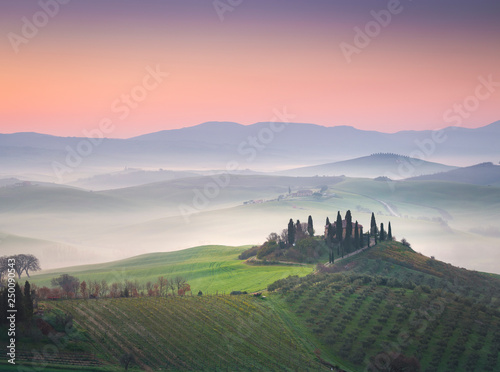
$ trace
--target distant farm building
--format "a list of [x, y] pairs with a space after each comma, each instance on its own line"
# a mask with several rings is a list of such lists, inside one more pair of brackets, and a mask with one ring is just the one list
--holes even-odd
[[296, 192], [291, 194], [290, 196], [295, 197], [305, 197], [314, 195], [312, 190], [300, 190]]

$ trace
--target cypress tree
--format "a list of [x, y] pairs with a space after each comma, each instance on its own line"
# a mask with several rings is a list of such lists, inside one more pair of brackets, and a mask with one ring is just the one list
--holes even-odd
[[387, 239], [388, 241], [392, 241], [393, 240], [392, 235], [391, 223], [389, 222], [388, 226], [388, 230]]
[[344, 246], [348, 254], [351, 250], [352, 246], [352, 216], [350, 211], [349, 209], [346, 213], [345, 219], [346, 223], [346, 229], [344, 240]]
[[294, 244], [295, 240], [295, 228], [294, 224], [293, 219], [290, 219], [288, 226], [288, 240], [289, 246], [292, 246]]
[[345, 238], [346, 240], [351, 238], [352, 236], [352, 218], [350, 210], [349, 209], [346, 213], [345, 219], [346, 221], [346, 231]]
[[343, 235], [342, 218], [340, 214], [340, 211], [338, 211], [337, 218], [335, 225], [336, 229], [336, 237], [338, 242], [338, 246], [337, 251], [338, 255], [340, 255], [340, 246], [343, 240]]
[[381, 242], [385, 240], [385, 236], [384, 225], [385, 224], [381, 223], [380, 228], [380, 232], [379, 237]]
[[310, 215], [309, 214], [308, 221], [308, 225], [307, 230], [310, 236], [312, 237], [314, 236], [314, 232], [312, 216]]
[[26, 318], [24, 297], [20, 287], [18, 283], [16, 281], [15, 288], [15, 298], [16, 302], [15, 304], [15, 308], [17, 311], [16, 316], [16, 320], [20, 322], [24, 321]]
[[328, 226], [330, 224], [329, 217], [327, 217], [326, 220], [325, 226]]
[[355, 224], [354, 244], [356, 250], [359, 249], [360, 245], [360, 240], [358, 226], [358, 221], [356, 221]]
[[299, 241], [298, 240], [303, 238], [303, 233], [301, 224], [300, 220], [298, 220], [296, 221], [295, 230], [295, 242]]
[[27, 281], [25, 282], [24, 291], [24, 303], [26, 318], [28, 321], [32, 319], [33, 313], [33, 302], [30, 283]]
[[4, 290], [0, 291], [0, 325], [7, 323], [8, 296], [8, 292], [6, 288]]
[[363, 229], [361, 225], [359, 228], [360, 229], [359, 236], [359, 244], [360, 248], [364, 248], [364, 238]]
[[328, 225], [327, 236], [327, 244], [329, 252], [329, 262], [332, 263], [333, 263], [334, 259], [333, 244], [334, 230], [332, 225], [330, 224]]
[[376, 236], [377, 226], [375, 218], [374, 214], [372, 211], [371, 220], [371, 226], [370, 233], [372, 236]]

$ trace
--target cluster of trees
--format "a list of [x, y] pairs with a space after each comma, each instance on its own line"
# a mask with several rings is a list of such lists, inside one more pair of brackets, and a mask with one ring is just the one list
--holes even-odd
[[3, 288], [0, 292], [0, 325], [6, 324], [8, 320], [6, 314], [8, 309], [16, 309], [16, 323], [30, 322], [33, 315], [35, 291], [27, 280], [22, 288], [17, 281], [14, 287], [15, 303], [9, 302], [9, 294], [8, 287]]
[[330, 223], [329, 218], [326, 219], [326, 234], [325, 238], [329, 249], [329, 262], [333, 264], [335, 257], [335, 247], [337, 252], [337, 257], [342, 256], [345, 254], [352, 252], [370, 244], [369, 237], [363, 233], [363, 227], [359, 224], [357, 220], [353, 224], [352, 219], [352, 215], [350, 210], [348, 210], [345, 215], [344, 222], [340, 213], [338, 210], [336, 221], [334, 223]]
[[335, 256], [340, 257], [371, 244], [371, 238], [375, 242], [393, 239], [391, 225], [389, 221], [387, 233], [382, 222], [378, 228], [373, 212], [372, 214], [370, 231], [365, 234], [362, 226], [357, 221], [353, 222], [351, 211], [348, 209], [343, 220], [339, 210], [335, 222], [331, 223], [327, 216], [326, 222], [324, 240], [314, 236], [315, 231], [312, 216], [308, 216], [308, 223], [303, 223], [290, 219], [287, 228], [283, 230], [281, 234], [271, 233], [264, 244], [252, 248], [242, 253], [238, 258], [245, 259], [255, 255], [260, 259], [274, 259], [279, 260], [282, 255], [293, 261], [306, 262], [313, 261], [328, 252], [330, 264], [334, 262]]
[[123, 282], [114, 282], [110, 284], [105, 280], [98, 281], [98, 280], [81, 281], [76, 277], [67, 274], [63, 274], [51, 280], [52, 288], [45, 287], [36, 288], [37, 297], [41, 299], [76, 298], [97, 298], [110, 297], [114, 298], [121, 297], [132, 297], [147, 296], [160, 297], [169, 295], [169, 293], [173, 296], [178, 295], [182, 296], [191, 291], [190, 286], [185, 278], [181, 276], [177, 276], [173, 278], [158, 277], [156, 282], [149, 281], [144, 284], [139, 283], [138, 280], [133, 281], [127, 280]]
[[8, 256], [4, 256], [0, 257], [0, 282], [2, 281], [7, 272], [9, 259], [15, 259], [15, 264], [14, 268], [19, 279], [23, 275], [21, 274], [26, 273], [27, 277], [30, 277], [30, 272], [42, 270], [38, 258], [31, 254], [17, 254], [19, 255]]
[[372, 211], [371, 221], [370, 234], [374, 239], [376, 245], [380, 239], [380, 241], [392, 241], [393, 239], [391, 223], [389, 221], [388, 225], [388, 229], [386, 233], [383, 222], [380, 225], [380, 230], [377, 226], [377, 225], [374, 214]]

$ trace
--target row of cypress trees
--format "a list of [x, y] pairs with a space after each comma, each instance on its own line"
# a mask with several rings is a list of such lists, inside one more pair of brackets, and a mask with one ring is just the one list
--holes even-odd
[[[371, 220], [371, 225], [369, 233], [363, 234], [363, 228], [357, 221], [353, 224], [351, 211], [347, 210], [345, 217], [345, 233], [343, 226], [343, 218], [338, 210], [336, 221], [333, 225], [327, 216], [326, 221], [326, 243], [329, 249], [329, 262], [334, 263], [335, 247], [337, 248], [337, 257], [342, 257], [346, 254], [359, 249], [366, 245], [370, 245], [370, 240], [373, 236], [376, 245], [379, 241], [392, 240], [392, 230], [391, 223], [388, 224], [388, 232], [385, 231], [383, 222], [380, 225], [380, 230], [377, 226], [374, 213], [372, 213]], [[293, 245], [296, 240], [297, 232], [301, 225], [298, 219], [296, 224], [291, 218], [288, 225], [288, 242], [289, 246]], [[307, 231], [311, 237], [314, 236], [314, 230], [312, 216], [308, 216]], [[354, 234], [353, 231], [353, 226], [354, 224]]]

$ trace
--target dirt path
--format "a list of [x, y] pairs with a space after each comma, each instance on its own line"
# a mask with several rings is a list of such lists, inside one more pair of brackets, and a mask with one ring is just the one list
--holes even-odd
[[399, 213], [398, 215], [389, 204], [381, 200], [375, 199], [377, 201], [383, 205], [392, 216], [399, 217]]
[[[336, 263], [352, 256], [360, 253], [374, 246], [374, 239], [372, 238], [370, 238], [371, 242], [370, 245], [371, 243], [370, 247], [367, 246], [358, 250], [355, 251], [348, 254], [343, 257], [335, 259], [334, 264], [336, 264]], [[331, 263], [326, 263], [325, 266], [329, 266], [330, 264]]]

